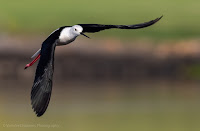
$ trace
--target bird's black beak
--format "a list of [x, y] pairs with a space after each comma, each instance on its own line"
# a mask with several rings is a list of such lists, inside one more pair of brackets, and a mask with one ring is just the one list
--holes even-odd
[[90, 39], [90, 37], [88, 37], [88, 36], [81, 32], [80, 34]]

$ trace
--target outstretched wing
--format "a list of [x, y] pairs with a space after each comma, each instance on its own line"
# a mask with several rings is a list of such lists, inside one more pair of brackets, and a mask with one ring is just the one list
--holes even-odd
[[160, 17], [155, 19], [156, 20], [151, 20], [151, 21], [139, 24], [131, 25], [110, 25], [94, 24], [77, 24], [83, 27], [83, 32], [94, 33], [94, 32], [98, 32], [102, 30], [115, 28], [122, 29], [135, 29], [144, 28], [152, 25], [159, 21], [163, 16]]
[[42, 115], [43, 115], [47, 108], [50, 100], [52, 88], [52, 82], [54, 66], [54, 55], [56, 44], [56, 42], [59, 36], [61, 31], [64, 27], [61, 27], [52, 33], [43, 43], [41, 49], [40, 55], [41, 55], [36, 71], [35, 78], [32, 89], [31, 94], [31, 101], [32, 107], [37, 115], [38, 117]]

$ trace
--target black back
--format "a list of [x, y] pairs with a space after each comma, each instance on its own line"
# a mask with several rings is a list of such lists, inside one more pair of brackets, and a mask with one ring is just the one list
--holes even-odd
[[51, 95], [52, 87], [53, 82], [52, 82], [54, 67], [54, 54], [56, 45], [56, 41], [59, 37], [60, 33], [64, 27], [61, 27], [53, 32], [43, 43], [41, 48], [41, 52], [40, 55], [41, 55], [36, 71], [35, 78], [32, 89], [31, 94], [31, 99], [32, 107], [38, 116], [39, 116], [43, 115], [47, 108], [50, 100]]
[[83, 27], [83, 32], [94, 33], [94, 32], [98, 32], [102, 30], [115, 28], [122, 29], [138, 29], [147, 27], [152, 25], [159, 21], [163, 16], [162, 16], [158, 18], [157, 18], [154, 20], [148, 21], [150, 22], [145, 22], [140, 24], [130, 25], [111, 25], [95, 24], [78, 24]]

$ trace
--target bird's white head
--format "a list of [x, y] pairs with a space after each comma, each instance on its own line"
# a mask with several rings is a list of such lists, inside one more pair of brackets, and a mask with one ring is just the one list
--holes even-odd
[[82, 35], [88, 38], [90, 38], [88, 36], [83, 33], [83, 28], [79, 25], [75, 25], [71, 27], [71, 33], [76, 36]]
[[71, 33], [76, 36], [82, 35], [81, 34], [83, 30], [83, 28], [82, 27], [78, 25], [75, 25], [71, 27]]
[[70, 43], [75, 40], [77, 36], [81, 35], [85, 35], [83, 36], [90, 38], [83, 33], [83, 28], [79, 25], [75, 25], [71, 27], [66, 27], [63, 29], [62, 30], [60, 34], [59, 39], [57, 42], [57, 45], [65, 45], [69, 43]]

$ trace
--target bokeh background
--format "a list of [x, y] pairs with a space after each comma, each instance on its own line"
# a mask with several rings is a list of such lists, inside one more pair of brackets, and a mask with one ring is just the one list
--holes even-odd
[[[57, 130], [80, 131], [131, 131], [135, 130], [140, 131], [199, 131], [200, 129], [200, 60], [200, 17], [199, 0], [153, 0], [149, 1], [145, 0], [122, 0], [124, 1], [106, 0], [96, 1], [92, 0], [72, 1], [73, 0], [41, 1], [37, 0], [31, 1], [20, 0], [6, 1], [0, 0], [0, 108], [0, 130], [13, 130], [17, 131], [34, 130]], [[82, 36], [78, 37], [76, 41], [69, 45], [56, 48], [53, 92], [49, 106], [46, 113], [40, 118], [36, 117], [31, 108], [30, 101], [30, 93], [35, 74], [36, 65], [24, 71], [24, 66], [31, 61], [31, 56], [40, 48], [41, 44], [51, 32], [63, 25], [68, 25], [94, 23], [103, 24], [136, 24], [146, 22], [164, 15], [161, 21], [150, 27], [138, 30], [108, 30], [93, 34], [86, 34], [93, 39], [88, 39]]]

